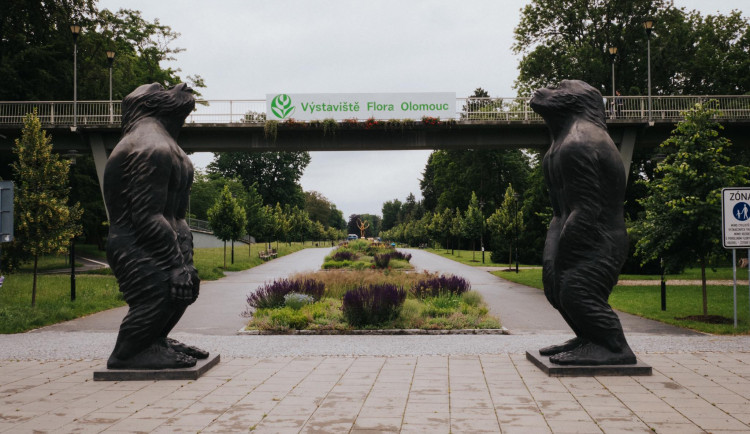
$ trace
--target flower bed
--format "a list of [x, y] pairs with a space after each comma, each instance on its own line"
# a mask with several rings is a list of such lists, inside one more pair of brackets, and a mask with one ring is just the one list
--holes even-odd
[[351, 269], [355, 270], [372, 269], [394, 269], [401, 270], [414, 268], [409, 263], [412, 255], [401, 252], [392, 247], [380, 244], [372, 243], [361, 240], [343, 243], [332, 253], [325, 258], [322, 268], [327, 270], [334, 269]]
[[301, 274], [265, 285], [248, 296], [248, 308], [245, 315], [251, 318], [247, 329], [266, 332], [287, 333], [297, 330], [320, 331], [340, 331], [396, 329], [448, 330], [467, 329], [500, 329], [500, 322], [490, 315], [479, 293], [470, 290], [468, 283], [460, 277], [431, 274], [368, 269], [370, 270], [336, 270]]

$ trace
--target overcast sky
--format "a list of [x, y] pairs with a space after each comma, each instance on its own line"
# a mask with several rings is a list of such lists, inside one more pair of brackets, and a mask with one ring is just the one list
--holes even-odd
[[[140, 10], [146, 19], [160, 21], [182, 35], [172, 46], [185, 48], [176, 61], [163, 65], [181, 69], [181, 77], [197, 74], [204, 78], [207, 88], [201, 90], [204, 99], [263, 99], [267, 93], [455, 92], [459, 97], [469, 96], [476, 87], [483, 87], [492, 96], [512, 97], [518, 59], [511, 51], [513, 31], [526, 0], [383, 0], [359, 1], [263, 0], [98, 0], [99, 8], [114, 10], [125, 8]], [[311, 152], [312, 160], [301, 180], [304, 191], [317, 190], [336, 204], [346, 217], [353, 213], [381, 214], [382, 202], [394, 199], [404, 200], [410, 192], [420, 198], [419, 182], [430, 151], [361, 151], [357, 152]], [[742, 9], [747, 0], [674, 0], [676, 5], [711, 13]], [[197, 168], [204, 168], [212, 159], [212, 154], [202, 153], [191, 156]]]

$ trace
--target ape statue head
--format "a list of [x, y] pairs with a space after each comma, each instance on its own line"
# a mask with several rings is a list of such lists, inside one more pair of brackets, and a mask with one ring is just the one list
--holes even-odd
[[597, 89], [580, 80], [563, 80], [558, 87], [541, 88], [535, 91], [529, 104], [533, 110], [541, 115], [553, 130], [572, 117], [581, 117], [601, 127], [606, 128], [605, 120], [606, 116], [602, 95]]
[[195, 100], [192, 93], [192, 89], [184, 83], [174, 86], [167, 90], [159, 82], [140, 86], [124, 98], [122, 102], [122, 129], [123, 135], [127, 133], [142, 119], [152, 117], [158, 119], [170, 133], [179, 131], [187, 117], [195, 107]]

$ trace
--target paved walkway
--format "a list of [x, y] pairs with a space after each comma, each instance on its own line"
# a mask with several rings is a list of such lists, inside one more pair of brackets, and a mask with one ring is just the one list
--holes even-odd
[[232, 334], [246, 321], [237, 314], [244, 309], [246, 294], [262, 283], [298, 270], [318, 268], [327, 249], [307, 249], [202, 286], [202, 295], [176, 330], [175, 337], [220, 353], [223, 361], [198, 381], [123, 382], [92, 382], [92, 371], [103, 368], [125, 309], [117, 309], [26, 334], [0, 335], [0, 432], [16, 433], [35, 432], [199, 432], [334, 433], [419, 432], [454, 433], [500, 432], [555, 433], [645, 432], [650, 433], [750, 432], [750, 336], [720, 337], [657, 328], [648, 322], [623, 320], [630, 341], [639, 358], [654, 367], [653, 377], [548, 378], [524, 358], [523, 351], [565, 339], [570, 333], [539, 291], [502, 280], [487, 273], [415, 249], [412, 262], [419, 267], [463, 275], [486, 297], [492, 309], [515, 334], [508, 336], [239, 336]]
[[428, 432], [433, 433], [602, 433], [628, 432], [685, 434], [706, 432], [737, 433], [750, 431], [750, 353], [648, 354], [639, 356], [656, 369], [652, 377], [549, 378], [518, 354], [393, 357], [324, 357], [224, 358], [219, 365], [197, 381], [123, 382], [92, 382], [91, 371], [102, 367], [103, 361], [0, 361], [0, 432], [19, 433], [127, 432], [328, 433]]
[[[331, 248], [309, 248], [272, 260], [253, 268], [240, 272], [226, 272], [226, 277], [215, 281], [206, 281], [201, 283], [201, 293], [198, 299], [186, 312], [173, 331], [178, 332], [212, 335], [233, 335], [249, 321], [241, 315], [245, 309], [247, 295], [263, 284], [299, 272], [319, 270], [325, 256], [330, 252]], [[94, 332], [118, 331], [120, 323], [129, 309], [125, 306], [41, 329], [36, 332], [51, 332], [58, 331], [75, 332], [96, 331]]]
[[[412, 254], [411, 263], [419, 269], [459, 275], [469, 280], [473, 289], [481, 293], [492, 313], [500, 318], [502, 324], [514, 334], [559, 333], [570, 334], [570, 329], [561, 316], [549, 303], [541, 290], [505, 280], [493, 275], [479, 267], [473, 267], [418, 249], [402, 249]], [[697, 333], [688, 330], [621, 312], [617, 312], [628, 335], [639, 333], [665, 335], [693, 335]]]

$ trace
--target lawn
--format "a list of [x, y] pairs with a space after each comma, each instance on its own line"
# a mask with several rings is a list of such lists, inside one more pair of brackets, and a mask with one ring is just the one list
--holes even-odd
[[[7, 275], [4, 283], [0, 290], [0, 334], [18, 333], [80, 317], [126, 304], [122, 298], [115, 278], [109, 269], [92, 271], [76, 275], [76, 302], [70, 302], [70, 275], [66, 273], [53, 275], [38, 275], [36, 308], [31, 308], [32, 276], [28, 264], [21, 268], [21, 272]], [[201, 280], [216, 280], [223, 276], [223, 248], [218, 248], [194, 250], [194, 258]], [[258, 256], [258, 250], [263, 250], [264, 244], [253, 244], [249, 256], [247, 245], [235, 245], [235, 263], [230, 266], [230, 249], [227, 249], [227, 271], [239, 271], [259, 265], [263, 262]], [[40, 257], [40, 269], [48, 270], [60, 268], [68, 268], [65, 255]], [[284, 244], [280, 243], [278, 249], [279, 257], [312, 246], [309, 242], [304, 248], [301, 243]], [[95, 246], [82, 247], [81, 251], [90, 256], [101, 258], [104, 252], [97, 251]]]
[[[748, 286], [738, 284], [738, 329], [733, 328], [733, 324], [711, 324], [685, 319], [685, 317], [702, 314], [702, 298], [700, 285], [680, 286], [667, 284], [667, 311], [661, 311], [660, 286], [658, 281], [654, 285], [642, 286], [632, 286], [616, 285], [610, 297], [610, 304], [615, 308], [624, 312], [703, 332], [717, 334], [746, 334], [750, 332], [750, 312], [748, 306]], [[708, 297], [708, 315], [717, 315], [733, 320], [733, 286], [717, 286], [709, 285], [707, 289]], [[538, 269], [520, 270], [519, 274], [511, 272], [493, 272], [493, 274], [505, 279], [542, 289], [542, 270]], [[685, 274], [667, 276], [668, 279], [695, 280], [696, 269], [688, 269]], [[707, 279], [723, 279], [726, 274], [726, 269], [719, 269], [715, 272], [707, 270]], [[659, 276], [639, 276], [635, 277], [644, 280], [658, 280]], [[747, 271], [744, 269], [744, 278], [747, 278]], [[700, 268], [696, 274], [700, 277]], [[731, 278], [731, 267], [729, 271]]]
[[[427, 248], [425, 251], [471, 266], [509, 267], [507, 262], [496, 263], [491, 261], [491, 252], [485, 250], [485, 262], [482, 263], [482, 251], [462, 250], [451, 250]], [[515, 269], [515, 262], [513, 262], [511, 266]], [[519, 264], [524, 267], [530, 265]]]
[[36, 308], [31, 308], [32, 274], [18, 273], [6, 276], [5, 282], [0, 289], [0, 334], [18, 333], [48, 325], [69, 320], [111, 308], [125, 305], [114, 276], [78, 275], [76, 279], [76, 302], [70, 302], [70, 275], [38, 275]]

